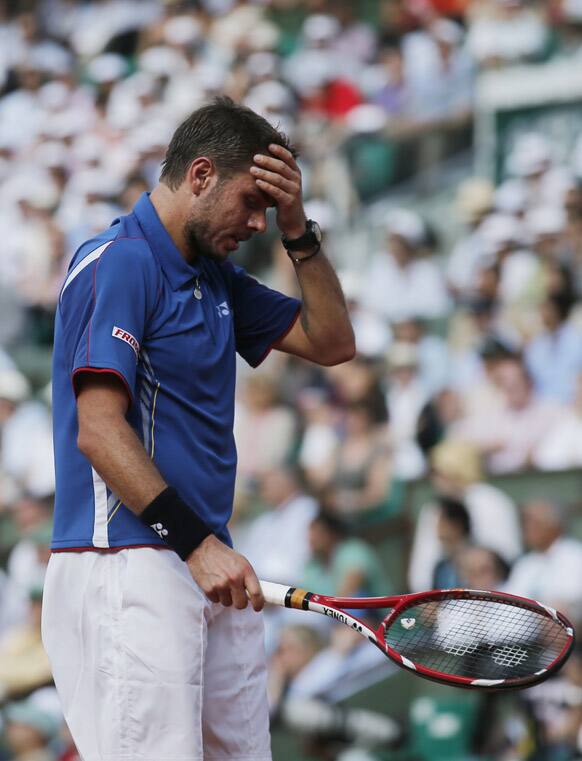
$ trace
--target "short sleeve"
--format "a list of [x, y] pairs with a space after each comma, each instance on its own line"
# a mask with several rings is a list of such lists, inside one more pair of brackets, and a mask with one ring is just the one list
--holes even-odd
[[124, 239], [112, 242], [94, 263], [84, 268], [75, 279], [66, 281], [61, 297], [60, 309], [65, 332], [64, 338], [70, 363], [70, 371], [73, 381], [82, 371], [111, 372], [119, 376], [124, 383], [132, 400], [135, 396], [136, 368], [140, 349], [146, 330], [148, 317], [155, 305], [157, 291], [155, 264], [145, 241]]
[[234, 311], [234, 326], [237, 352], [253, 367], [258, 366], [265, 358], [275, 343], [289, 331], [299, 314], [301, 302], [269, 288], [247, 274], [245, 270], [229, 263]]

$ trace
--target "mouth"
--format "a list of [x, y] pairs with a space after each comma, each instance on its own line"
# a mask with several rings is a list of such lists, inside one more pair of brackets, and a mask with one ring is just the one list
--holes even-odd
[[249, 235], [243, 235], [241, 236], [230, 236], [227, 238], [226, 245], [227, 250], [234, 251], [238, 249], [240, 242], [248, 241], [251, 236]]

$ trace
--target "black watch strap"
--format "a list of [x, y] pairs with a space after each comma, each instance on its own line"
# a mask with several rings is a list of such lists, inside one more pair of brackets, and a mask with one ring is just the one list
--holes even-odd
[[[289, 256], [294, 263], [299, 263], [313, 257], [320, 251], [321, 245], [321, 232], [318, 224], [312, 220], [307, 220], [305, 232], [297, 238], [291, 239], [284, 235], [280, 238]], [[304, 256], [292, 256], [296, 252], [307, 251], [311, 252]]]

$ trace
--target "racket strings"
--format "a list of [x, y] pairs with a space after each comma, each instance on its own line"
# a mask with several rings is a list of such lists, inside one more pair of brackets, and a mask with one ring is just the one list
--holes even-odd
[[449, 599], [451, 600], [422, 602], [405, 609], [385, 631], [385, 640], [389, 646], [414, 663], [445, 674], [475, 679], [502, 679], [527, 677], [549, 667], [561, 653], [569, 638], [563, 624], [529, 608], [490, 600], [468, 599]]

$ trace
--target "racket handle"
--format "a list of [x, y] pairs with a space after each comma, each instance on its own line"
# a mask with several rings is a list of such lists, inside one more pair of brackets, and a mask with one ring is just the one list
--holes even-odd
[[260, 580], [261, 589], [266, 602], [274, 605], [285, 606], [285, 598], [290, 587], [283, 585], [271, 582]]

